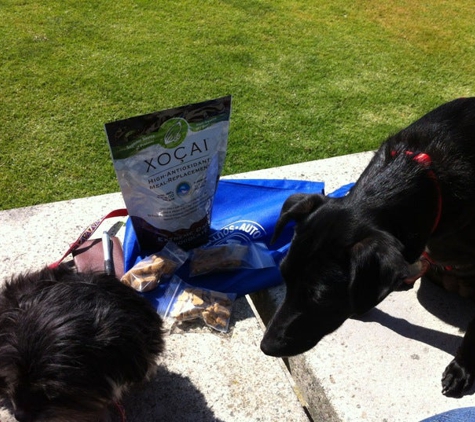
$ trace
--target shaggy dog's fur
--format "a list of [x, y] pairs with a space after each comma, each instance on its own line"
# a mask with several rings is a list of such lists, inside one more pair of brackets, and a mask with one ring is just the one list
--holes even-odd
[[[475, 98], [465, 98], [446, 103], [421, 118], [383, 143], [348, 195], [344, 197], [330, 199], [321, 195], [294, 195], [285, 202], [276, 228], [275, 237], [290, 220], [296, 221], [295, 234], [288, 254], [281, 264], [281, 272], [287, 287], [286, 297], [270, 323], [261, 344], [262, 351], [274, 356], [287, 356], [301, 353], [315, 346], [322, 337], [335, 330], [350, 316], [366, 312], [384, 299], [388, 294], [404, 285], [404, 281], [415, 280], [430, 261], [432, 271], [436, 268], [450, 278], [466, 283], [475, 283]], [[475, 321], [471, 321], [457, 354], [444, 373], [442, 382], [444, 395], [458, 397], [466, 393], [472, 384], [475, 374]]]
[[107, 418], [109, 405], [120, 398], [123, 392], [131, 385], [145, 380], [154, 373], [157, 357], [164, 349], [161, 319], [148, 301], [113, 277], [102, 274], [78, 274], [64, 264], [55, 269], [46, 268], [40, 271], [19, 275], [6, 282], [0, 291], [0, 395], [19, 422], [47, 421], [88, 422]]

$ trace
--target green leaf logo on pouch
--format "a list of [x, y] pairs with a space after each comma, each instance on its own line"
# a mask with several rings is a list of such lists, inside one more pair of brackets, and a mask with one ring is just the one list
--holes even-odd
[[181, 144], [185, 139], [188, 132], [189, 127], [187, 121], [181, 118], [171, 118], [162, 124], [157, 133], [157, 136], [160, 140], [160, 144], [166, 148], [174, 148]]
[[124, 159], [130, 157], [143, 150], [153, 145], [159, 145], [167, 149], [171, 149], [176, 147], [184, 141], [188, 133], [189, 125], [185, 119], [179, 118], [170, 118], [163, 123], [157, 131], [133, 139], [134, 135], [134, 131], [130, 131], [129, 137], [133, 140], [131, 140], [125, 144], [116, 145], [111, 148], [114, 159]]

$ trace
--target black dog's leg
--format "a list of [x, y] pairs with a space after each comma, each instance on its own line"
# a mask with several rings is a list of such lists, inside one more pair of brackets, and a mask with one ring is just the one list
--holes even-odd
[[457, 352], [455, 357], [447, 367], [443, 374], [442, 380], [443, 394], [449, 397], [460, 398], [470, 389], [473, 384], [475, 375], [475, 319], [470, 322], [467, 330], [460, 347]]

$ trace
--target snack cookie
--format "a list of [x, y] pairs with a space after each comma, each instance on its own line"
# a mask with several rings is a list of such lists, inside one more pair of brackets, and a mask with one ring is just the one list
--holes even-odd
[[189, 287], [184, 289], [177, 298], [171, 311], [170, 316], [174, 318], [178, 321], [185, 321], [195, 319], [201, 317], [207, 325], [217, 330], [222, 331], [226, 330], [230, 319], [231, 313], [232, 301], [226, 294], [192, 287]]
[[156, 255], [152, 255], [142, 261], [123, 275], [120, 281], [140, 292], [146, 292], [156, 288], [162, 276], [169, 276], [173, 274], [177, 266], [174, 262], [166, 258]]

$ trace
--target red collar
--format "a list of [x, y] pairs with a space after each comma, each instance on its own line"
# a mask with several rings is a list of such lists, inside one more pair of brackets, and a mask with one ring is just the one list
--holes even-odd
[[[442, 196], [439, 182], [437, 177], [434, 171], [431, 167], [432, 161], [429, 155], [425, 153], [418, 153], [411, 151], [404, 151], [405, 155], [412, 158], [416, 162], [423, 166], [427, 171], [427, 173], [430, 179], [433, 180], [434, 184], [437, 194], [437, 214], [431, 229], [431, 235], [436, 229], [440, 221], [442, 212]], [[391, 156], [396, 156], [398, 152], [396, 151], [391, 151]]]
[[[433, 182], [437, 193], [437, 213], [431, 230], [431, 234], [434, 233], [438, 226], [441, 218], [442, 210], [442, 196], [439, 181], [434, 171], [431, 167], [432, 161], [429, 155], [425, 153], [418, 153], [411, 151], [404, 151], [405, 155], [412, 158], [416, 162], [425, 168], [429, 177]], [[421, 257], [416, 263], [412, 265], [417, 267], [415, 273], [403, 281], [407, 284], [413, 284], [418, 278], [422, 277], [433, 263], [428, 254], [424, 252]], [[391, 151], [391, 156], [397, 156], [397, 151]], [[446, 269], [450, 269], [448, 266]]]
[[413, 160], [417, 162], [426, 168], [429, 178], [433, 180], [434, 184], [437, 194], [437, 214], [435, 219], [431, 230], [431, 234], [436, 230], [440, 221], [442, 212], [442, 195], [440, 185], [437, 177], [434, 171], [431, 167], [432, 161], [429, 155], [425, 153], [420, 153], [412, 155]]

